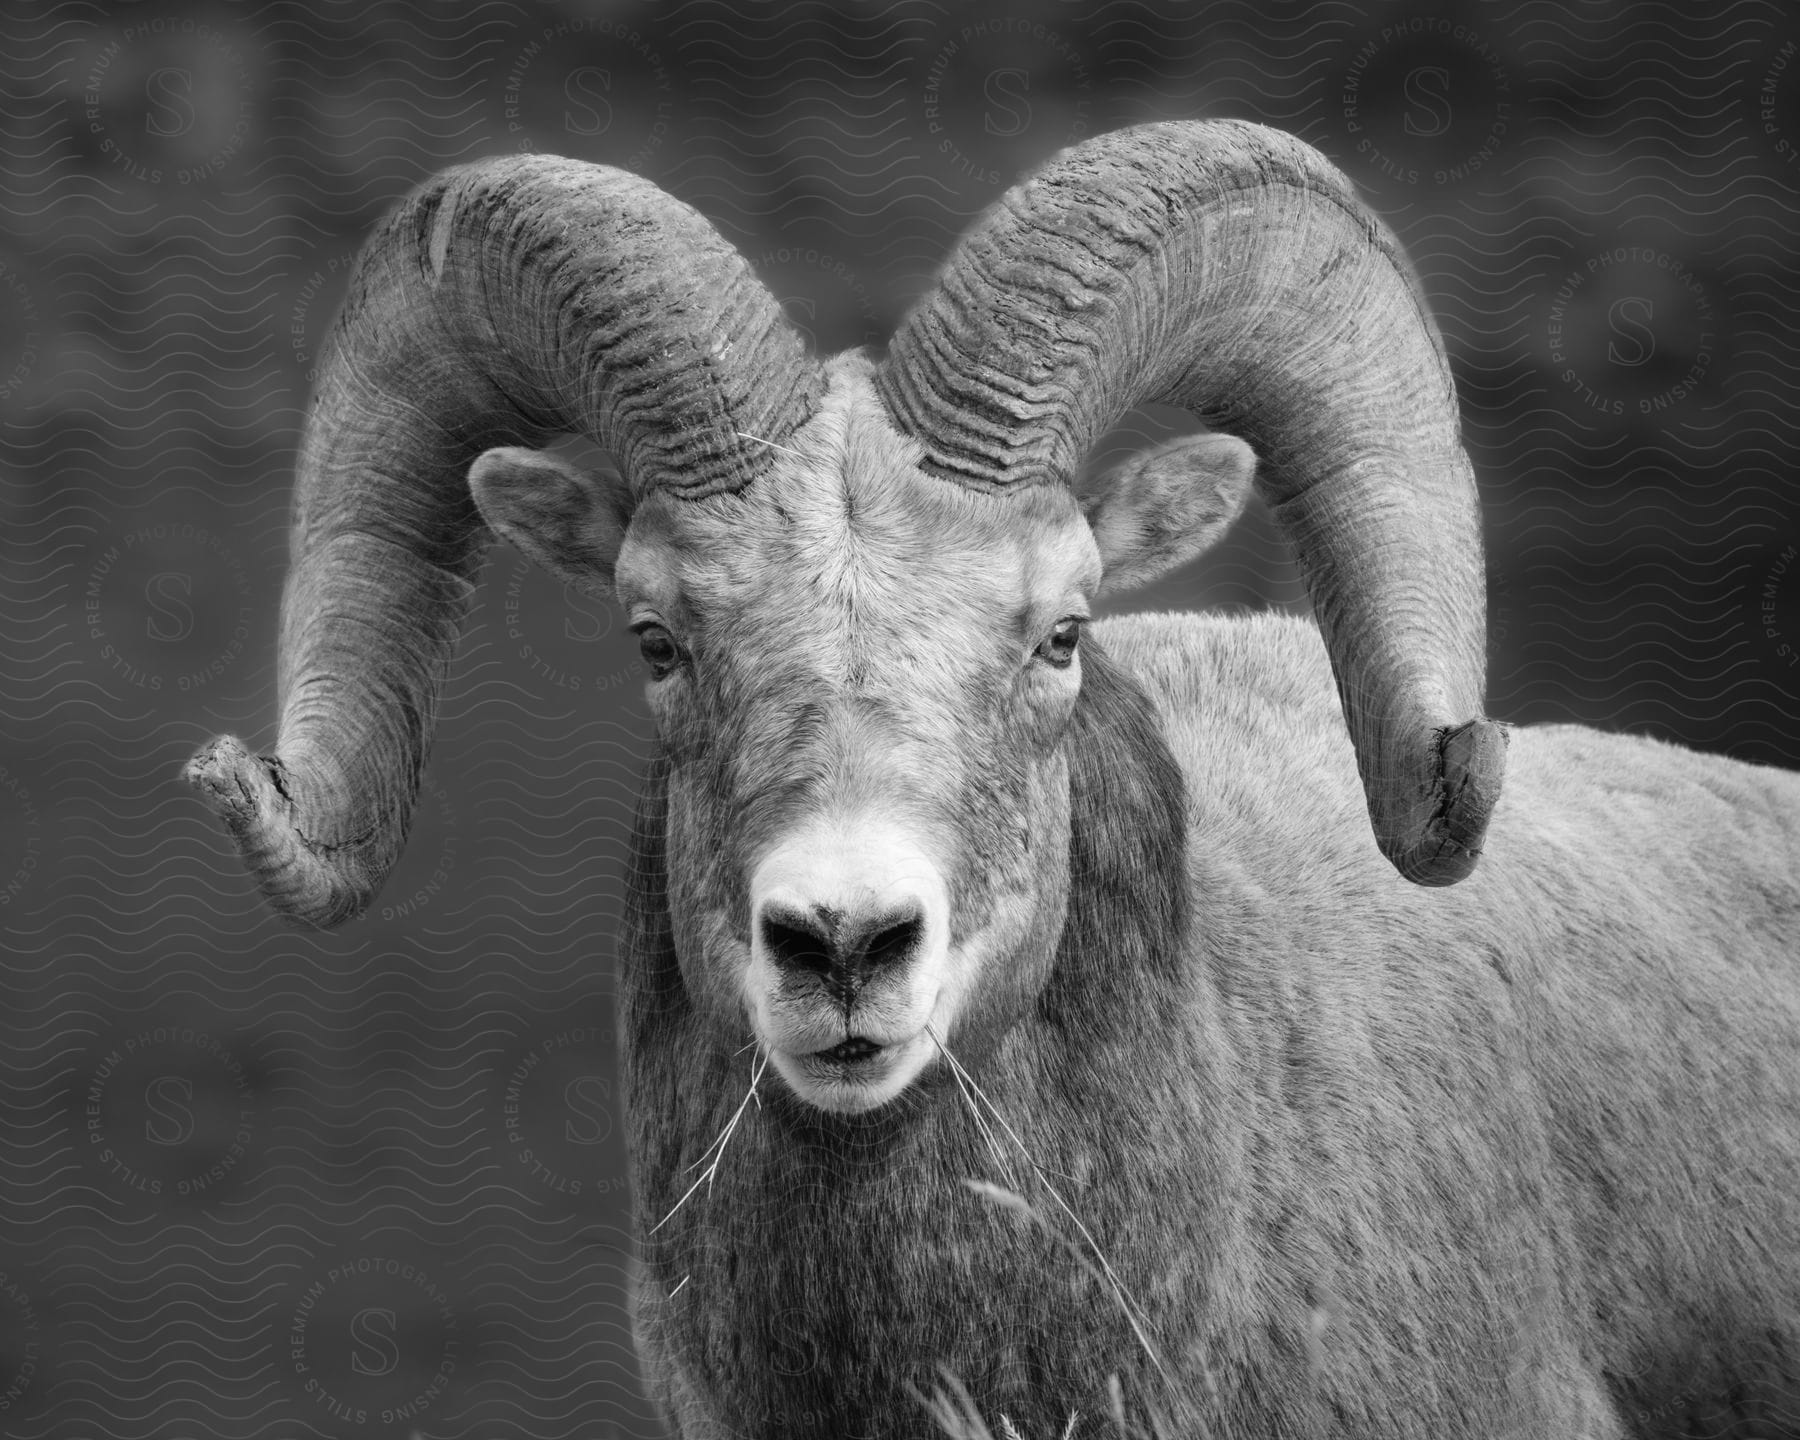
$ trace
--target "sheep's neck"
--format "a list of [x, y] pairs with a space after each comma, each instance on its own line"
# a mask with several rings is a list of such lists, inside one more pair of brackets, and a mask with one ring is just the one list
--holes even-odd
[[1101, 1398], [1112, 1370], [1150, 1384], [1151, 1367], [1106, 1270], [1141, 1300], [1162, 1281], [1167, 1252], [1146, 1249], [1145, 1210], [1179, 1186], [1184, 1220], [1193, 1217], [1193, 1141], [1167, 1132], [1202, 1121], [1163, 1102], [1147, 1107], [1128, 1076], [1156, 1047], [1155, 1026], [1168, 1026], [1167, 1054], [1183, 1051], [1180, 955], [1186, 918], [1183, 783], [1142, 691], [1101, 656], [1090, 660], [1083, 701], [1069, 735], [1072, 828], [1069, 908], [1051, 981], [1031, 1010], [970, 1064], [967, 1082], [939, 1064], [897, 1102], [870, 1116], [829, 1116], [798, 1101], [769, 1068], [719, 1156], [713, 1145], [744, 1101], [755, 1057], [718, 1045], [683, 998], [661, 883], [659, 769], [647, 781], [633, 872], [640, 882], [625, 960], [623, 1032], [638, 1232], [647, 1274], [637, 1313], [640, 1343], [654, 1356], [680, 1356], [686, 1383], [720, 1399], [735, 1431], [787, 1436], [912, 1435], [905, 1385], [931, 1386], [934, 1364], [947, 1363], [1027, 1433], [1061, 1433], [1061, 1396]]

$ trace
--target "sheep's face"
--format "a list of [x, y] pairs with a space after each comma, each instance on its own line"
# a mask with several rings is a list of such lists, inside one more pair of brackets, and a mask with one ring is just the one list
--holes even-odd
[[670, 904], [687, 990], [733, 1036], [747, 1026], [795, 1093], [824, 1109], [861, 1111], [895, 1098], [966, 1026], [1005, 1016], [1035, 973], [1040, 984], [1062, 920], [1068, 845], [1067, 769], [1057, 745], [1080, 691], [1080, 631], [1102, 569], [1090, 530], [1068, 492], [1044, 487], [1014, 497], [979, 494], [928, 476], [864, 390], [851, 390], [793, 439], [775, 473], [742, 495], [689, 503], [657, 495], [636, 511], [617, 566], [617, 592], [651, 669], [649, 696], [668, 758]]
[[[1023, 1013], [1046, 981], [1067, 909], [1070, 774], [1061, 743], [1082, 685], [1081, 630], [1106, 565], [1137, 580], [1192, 552], [1224, 522], [1194, 519], [1192, 463], [1140, 465], [1085, 510], [1066, 488], [1042, 485], [1004, 494], [977, 492], [923, 472], [917, 445], [897, 434], [857, 365], [839, 365], [827, 403], [784, 447], [772, 473], [741, 493], [688, 501], [655, 492], [633, 510], [526, 452], [492, 452], [473, 471], [476, 499], [492, 525], [577, 583], [608, 571], [651, 673], [648, 692], [668, 762], [667, 873], [675, 940], [687, 995], [733, 1049], [753, 1039], [797, 1095], [826, 1110], [865, 1111], [899, 1097], [940, 1052], [997, 1032]], [[1247, 448], [1211, 436], [1208, 455], [1225, 445], [1232, 514], [1250, 475]]]

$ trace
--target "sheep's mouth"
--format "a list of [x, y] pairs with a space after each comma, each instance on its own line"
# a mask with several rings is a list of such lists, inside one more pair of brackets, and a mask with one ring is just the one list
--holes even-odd
[[772, 1046], [769, 1055], [777, 1071], [801, 1099], [820, 1109], [847, 1113], [866, 1112], [895, 1098], [915, 1079], [931, 1058], [932, 1046], [923, 1030], [903, 1039], [876, 1040], [865, 1036], [850, 1036], [832, 1045], [809, 1051], [788, 1051]]
[[871, 1060], [880, 1054], [885, 1047], [878, 1043], [864, 1037], [851, 1037], [830, 1048], [814, 1052], [808, 1056], [809, 1060], [820, 1061], [838, 1066], [849, 1067]]

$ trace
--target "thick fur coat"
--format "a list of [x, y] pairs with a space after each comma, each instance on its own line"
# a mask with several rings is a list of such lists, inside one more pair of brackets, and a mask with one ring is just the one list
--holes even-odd
[[[1131, 1422], [1214, 1436], [1566, 1437], [1800, 1435], [1800, 777], [1633, 738], [1559, 726], [1514, 731], [1506, 791], [1474, 878], [1449, 890], [1411, 887], [1370, 846], [1355, 764], [1316, 629], [1284, 618], [1144, 616], [1097, 625], [1068, 747], [1073, 824], [1069, 910], [1050, 983], [1030, 1013], [985, 1053], [958, 1056], [1038, 1167], [991, 1120], [992, 1149], [947, 1065], [872, 1115], [831, 1115], [796, 1103], [766, 1074], [707, 1184], [678, 1205], [746, 1094], [755, 1059], [699, 1045], [678, 977], [664, 883], [663, 768], [650, 771], [634, 844], [634, 906], [623, 959], [625, 1068], [643, 1261], [635, 1324], [652, 1384], [685, 1440], [938, 1434], [917, 1394], [954, 1373], [993, 1425], [1002, 1414], [1026, 1436], [1113, 1434], [1107, 1381], [1116, 1373]], [[1164, 1379], [1101, 1271], [1096, 1249], [1137, 1307]]]

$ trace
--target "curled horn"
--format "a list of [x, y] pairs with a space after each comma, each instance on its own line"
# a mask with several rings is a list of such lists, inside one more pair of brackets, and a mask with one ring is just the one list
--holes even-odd
[[1330, 655], [1380, 850], [1406, 878], [1428, 886], [1455, 883], [1472, 870], [1504, 773], [1505, 731], [1484, 717], [1485, 607], [1478, 497], [1460, 433], [1455, 387], [1437, 330], [1399, 245], [1330, 162], [1298, 139], [1245, 122], [1153, 123], [1099, 137], [1064, 152], [1001, 198], [958, 248], [938, 283], [900, 326], [876, 385], [899, 427], [920, 441], [933, 472], [978, 489], [1070, 481], [1093, 442], [1130, 407], [1169, 402], [1249, 441], [1259, 453], [1258, 487], [1297, 554]]
[[387, 219], [360, 257], [322, 369], [299, 460], [279, 659], [280, 729], [273, 755], [255, 756], [230, 736], [212, 741], [185, 771], [222, 817], [272, 905], [296, 921], [328, 927], [362, 911], [382, 883], [404, 843], [448, 665], [460, 635], [485, 534], [466, 480], [471, 462], [486, 450], [578, 431], [610, 451], [639, 495], [654, 487], [696, 496], [741, 489], [765, 470], [774, 451], [743, 437], [779, 443], [804, 421], [824, 388], [821, 373], [747, 264], [698, 213], [636, 175], [554, 157], [524, 156], [457, 167], [429, 180]]

